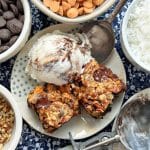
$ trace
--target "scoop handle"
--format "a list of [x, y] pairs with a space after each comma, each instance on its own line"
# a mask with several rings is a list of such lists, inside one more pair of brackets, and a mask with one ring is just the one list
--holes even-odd
[[119, 0], [118, 4], [116, 6], [113, 11], [110, 15], [110, 16], [105, 20], [111, 24], [114, 19], [118, 13], [119, 13], [121, 9], [125, 4], [127, 0]]
[[99, 146], [105, 145], [115, 142], [113, 141], [117, 141], [120, 140], [120, 136], [119, 135], [115, 135], [114, 137], [108, 139], [98, 143], [94, 144], [83, 149], [81, 150], [90, 150]]

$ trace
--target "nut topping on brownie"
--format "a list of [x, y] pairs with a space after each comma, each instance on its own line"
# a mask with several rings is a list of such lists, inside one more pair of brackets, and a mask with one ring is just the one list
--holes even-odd
[[59, 87], [52, 84], [48, 84], [43, 86], [37, 86], [33, 91], [32, 90], [28, 96], [28, 103], [31, 108], [35, 110], [38, 115], [40, 120], [42, 123], [44, 128], [47, 132], [51, 132], [58, 128], [66, 122], [70, 120], [71, 118], [79, 113], [79, 103], [77, 99], [71, 93], [71, 89], [69, 85], [66, 85], [62, 87]]
[[83, 73], [81, 76], [80, 82], [82, 83], [80, 87], [76, 87], [75, 90], [75, 95], [76, 95], [83, 106], [90, 115], [96, 118], [101, 117], [102, 117], [109, 106], [114, 98], [114, 94], [118, 94], [124, 90], [125, 90], [125, 86], [123, 82], [116, 76], [118, 75], [113, 74], [111, 70], [102, 65], [100, 65], [94, 60], [93, 60], [87, 64]]
[[77, 75], [70, 83], [61, 86], [57, 86], [52, 84], [47, 84], [43, 86], [37, 86], [34, 90], [29, 93], [28, 98], [28, 103], [31, 108], [35, 110], [38, 115], [41, 122], [42, 122], [43, 126], [46, 131], [51, 132], [60, 127], [65, 123], [69, 121], [72, 117], [77, 115], [80, 113], [80, 109], [79, 105], [81, 104], [88, 114], [95, 118], [103, 117], [110, 105], [111, 105], [115, 95], [125, 90], [125, 86], [121, 79], [120, 79], [109, 69], [102, 65], [98, 64], [95, 60], [91, 60], [85, 67], [84, 71], [81, 75]]

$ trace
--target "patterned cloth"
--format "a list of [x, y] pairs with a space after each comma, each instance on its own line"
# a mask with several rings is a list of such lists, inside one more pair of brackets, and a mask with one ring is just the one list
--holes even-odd
[[[127, 0], [127, 3], [117, 17], [113, 23], [113, 27], [116, 35], [116, 41], [115, 46], [119, 53], [121, 57], [124, 64], [127, 75], [127, 90], [124, 101], [125, 101], [131, 96], [135, 93], [141, 90], [150, 86], [150, 75], [141, 71], [140, 71], [133, 66], [125, 57], [121, 49], [120, 40], [120, 27], [121, 23], [126, 11], [132, 0]], [[49, 150], [47, 149], [56, 150], [68, 144], [69, 142], [70, 141], [49, 137], [41, 134], [32, 129], [28, 124], [24, 122], [23, 127], [22, 136], [18, 145], [17, 150]], [[54, 24], [58, 23], [57, 22], [49, 18], [40, 12], [35, 6], [31, 4], [32, 14], [33, 18], [32, 23], [32, 31], [31, 36], [37, 32], [38, 31], [50, 25]], [[4, 63], [0, 64], [0, 83], [9, 89], [10, 89], [10, 78], [12, 67], [14, 63], [15, 59], [15, 57], [11, 59]], [[112, 12], [114, 6], [106, 12], [103, 16], [99, 17], [101, 19], [108, 16], [108, 14]], [[103, 130], [104, 131], [111, 131], [112, 124]]]

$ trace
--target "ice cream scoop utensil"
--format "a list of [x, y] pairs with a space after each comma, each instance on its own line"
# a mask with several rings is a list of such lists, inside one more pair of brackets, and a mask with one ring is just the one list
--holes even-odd
[[120, 140], [123, 145], [124, 145], [126, 149], [131, 150], [149, 150], [150, 148], [150, 123], [150, 88], [148, 88], [136, 94], [132, 97], [125, 103], [115, 121], [115, 123], [116, 135], [115, 135], [112, 137], [102, 141], [100, 141], [91, 145], [85, 145], [85, 147], [79, 147], [78, 150], [90, 150], [94, 149], [95, 150], [96, 147], [102, 146], [113, 143], [114, 141], [119, 140]]
[[96, 58], [102, 62], [106, 60], [110, 54], [114, 47], [115, 41], [115, 37], [112, 26], [111, 24], [114, 19], [126, 2], [126, 0], [120, 0], [111, 14], [107, 19], [99, 21], [93, 21], [83, 26], [81, 30], [85, 33], [86, 33], [92, 45], [93, 52], [92, 55]]

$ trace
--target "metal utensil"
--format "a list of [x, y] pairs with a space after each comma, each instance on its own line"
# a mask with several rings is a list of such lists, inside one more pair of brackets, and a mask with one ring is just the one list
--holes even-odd
[[69, 137], [72, 145], [73, 150], [78, 150], [78, 146], [74, 140], [72, 135], [70, 131], [69, 133]]
[[114, 136], [108, 139], [101, 142], [97, 142], [96, 144], [85, 146], [87, 147], [81, 147], [83, 148], [78, 147], [78, 150], [90, 150], [97, 147], [112, 143], [112, 142], [120, 140], [123, 145], [129, 150], [150, 150], [150, 88], [148, 88], [136, 94], [127, 101], [122, 108], [115, 122], [116, 130], [117, 134]]
[[111, 23], [113, 23], [112, 22], [118, 13], [124, 5], [126, 1], [127, 0], [120, 0], [111, 14], [107, 19], [99, 21], [93, 21], [89, 23], [88, 23], [82, 27], [81, 31], [82, 31], [87, 34], [88, 37], [92, 45], [92, 49], [93, 53], [92, 52], [93, 57], [97, 58], [102, 62], [107, 59], [114, 47], [115, 42], [115, 38]]
[[[116, 134], [115, 132], [103, 132], [99, 134], [95, 137], [93, 137], [83, 142], [75, 142], [75, 141], [72, 136], [71, 132], [69, 132], [70, 142], [71, 140], [72, 148], [73, 150], [82, 150], [92, 145], [96, 145], [95, 144], [103, 141], [110, 138], [114, 137]], [[95, 149], [93, 150], [112, 150], [112, 145], [103, 145], [102, 147], [98, 147]], [[66, 150], [66, 148], [63, 149]], [[70, 149], [71, 149], [71, 148], [67, 148]]]

